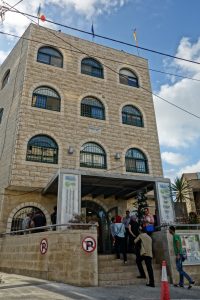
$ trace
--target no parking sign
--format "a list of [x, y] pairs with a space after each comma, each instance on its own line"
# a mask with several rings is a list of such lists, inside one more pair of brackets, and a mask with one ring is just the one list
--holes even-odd
[[41, 254], [45, 254], [47, 252], [48, 248], [48, 242], [46, 238], [45, 238], [41, 240], [40, 245], [40, 252]]
[[92, 253], [96, 248], [96, 242], [94, 238], [90, 236], [85, 237], [82, 241], [82, 247], [84, 251], [88, 253]]

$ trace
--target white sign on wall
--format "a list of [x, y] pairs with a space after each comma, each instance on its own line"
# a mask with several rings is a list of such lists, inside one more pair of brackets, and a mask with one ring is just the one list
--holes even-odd
[[71, 219], [72, 219], [74, 214], [76, 214], [80, 213], [79, 196], [79, 175], [73, 174], [62, 174], [60, 178], [60, 185], [59, 190], [60, 190], [59, 194], [58, 205], [58, 222], [61, 224], [69, 223], [67, 222]]
[[174, 213], [173, 201], [171, 195], [170, 189], [170, 185], [169, 183], [159, 182], [157, 184], [157, 189], [160, 214], [160, 223], [168, 223], [166, 224], [174, 223], [175, 220]]

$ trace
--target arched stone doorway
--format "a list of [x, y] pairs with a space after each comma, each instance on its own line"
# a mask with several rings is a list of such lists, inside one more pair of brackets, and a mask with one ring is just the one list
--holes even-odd
[[[87, 222], [98, 222], [98, 252], [101, 253], [111, 253], [112, 249], [112, 243], [110, 235], [110, 214], [112, 209], [107, 212], [106, 211], [101, 205], [97, 203], [90, 200], [84, 200], [81, 202], [82, 212], [85, 216]], [[113, 209], [116, 211], [116, 208]]]

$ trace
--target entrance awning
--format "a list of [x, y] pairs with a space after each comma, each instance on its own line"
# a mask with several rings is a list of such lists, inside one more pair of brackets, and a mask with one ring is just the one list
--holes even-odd
[[125, 199], [127, 200], [135, 196], [138, 191], [144, 189], [148, 192], [154, 189], [155, 182], [158, 181], [168, 182], [170, 180], [159, 177], [153, 177], [141, 174], [141, 175], [134, 176], [136, 175], [119, 174], [100, 172], [95, 172], [91, 170], [85, 171], [64, 169], [60, 169], [58, 173], [54, 176], [52, 178], [43, 190], [42, 193], [43, 195], [48, 194], [58, 194], [58, 190], [59, 174], [64, 173], [73, 174], [77, 174], [81, 175], [81, 197], [84, 197], [90, 194], [92, 197], [96, 197], [102, 195], [106, 198], [113, 196], [117, 198]]

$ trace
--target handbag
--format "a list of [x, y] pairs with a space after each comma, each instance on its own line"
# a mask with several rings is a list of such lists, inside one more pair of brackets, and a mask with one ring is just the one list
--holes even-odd
[[146, 231], [149, 232], [154, 232], [154, 225], [152, 224], [150, 224], [146, 226]]

